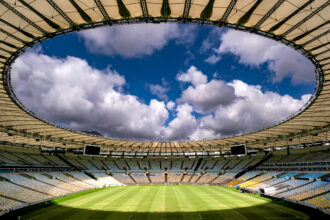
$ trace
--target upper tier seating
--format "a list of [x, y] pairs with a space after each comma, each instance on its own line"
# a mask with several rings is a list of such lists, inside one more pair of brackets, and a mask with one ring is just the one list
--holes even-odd
[[324, 173], [307, 173], [299, 177], [302, 178], [311, 178], [316, 179], [321, 177], [325, 175]]

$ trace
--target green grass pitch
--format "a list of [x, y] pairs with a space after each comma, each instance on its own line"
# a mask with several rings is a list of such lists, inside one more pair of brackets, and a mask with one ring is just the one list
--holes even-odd
[[154, 219], [168, 219], [172, 220], [179, 219], [206, 219], [301, 219], [309, 219], [308, 215], [285, 206], [274, 203], [269, 200], [246, 194], [222, 187], [216, 186], [194, 185], [147, 185], [143, 186], [125, 186], [111, 187], [83, 192], [51, 201], [53, 205], [43, 208], [34, 210], [22, 216], [21, 219], [40, 219], [44, 220], [49, 219], [59, 220], [68, 219], [76, 219], [80, 220], [89, 219], [112, 219], [116, 220], [123, 219], [132, 220], [139, 219], [143, 220]]

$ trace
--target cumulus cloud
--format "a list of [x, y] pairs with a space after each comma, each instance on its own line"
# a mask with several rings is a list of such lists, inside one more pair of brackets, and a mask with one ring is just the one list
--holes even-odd
[[204, 39], [203, 39], [201, 47], [199, 52], [203, 54], [204, 53], [209, 52], [209, 51], [214, 49], [219, 43], [219, 38], [220, 40], [221, 34], [227, 29], [221, 28], [212, 28], [209, 33], [208, 36]]
[[167, 102], [166, 106], [168, 110], [173, 110], [176, 104], [174, 103], [176, 102], [170, 101], [168, 102]]
[[[273, 92], [263, 92], [261, 86], [249, 85], [239, 80], [228, 82], [214, 79], [208, 80], [205, 74], [192, 65], [186, 72], [178, 73], [177, 80], [189, 86], [182, 93], [177, 103], [171, 101], [167, 102], [151, 99], [149, 103], [144, 103], [136, 96], [124, 93], [126, 82], [124, 77], [110, 67], [102, 70], [91, 67], [85, 60], [70, 56], [63, 58], [51, 57], [35, 51], [30, 51], [17, 59], [12, 70], [12, 82], [15, 93], [24, 105], [41, 117], [53, 123], [60, 124], [73, 129], [82, 130], [94, 130], [110, 137], [130, 139], [145, 139], [157, 141], [180, 140], [192, 140], [218, 138], [242, 133], [268, 126], [285, 118], [297, 111], [311, 96], [306, 94], [300, 99], [295, 99], [287, 95], [282, 96]], [[174, 118], [169, 121], [169, 110]]]
[[79, 32], [78, 35], [83, 39], [88, 50], [96, 54], [101, 54], [111, 56], [118, 55], [127, 58], [132, 58], [141, 57], [145, 55], [150, 55], [156, 51], [162, 49], [169, 41], [174, 40], [179, 44], [190, 44], [194, 41], [195, 37], [194, 33], [195, 27], [191, 25], [182, 27], [178, 24], [145, 24], [125, 25], [110, 27], [105, 27]]
[[71, 128], [79, 130], [96, 130], [110, 137], [122, 138], [151, 139], [160, 138], [164, 123], [168, 118], [168, 113], [164, 102], [152, 99], [149, 104], [145, 104], [139, 101], [138, 97], [120, 92], [121, 87], [125, 85], [125, 78], [115, 71], [110, 69], [100, 70], [90, 67], [86, 61], [79, 58], [69, 57], [63, 59], [52, 57], [38, 53], [33, 52], [29, 52], [18, 58], [13, 66], [12, 75], [12, 81], [15, 92], [22, 102], [30, 109], [38, 115], [54, 123], [62, 124]]
[[163, 100], [168, 100], [168, 96], [165, 94], [167, 93], [169, 89], [165, 87], [158, 84], [149, 84], [150, 92], [154, 95], [155, 95], [159, 98]]
[[209, 83], [207, 80], [207, 76], [197, 69], [197, 68], [193, 66], [188, 69], [187, 73], [182, 73], [177, 76], [177, 80], [185, 82], [189, 82], [193, 85], [190, 86], [182, 92], [181, 96], [178, 100], [178, 102], [183, 103], [188, 103], [194, 106], [195, 111], [202, 113], [206, 113], [211, 111], [221, 105], [224, 106], [228, 105], [235, 101], [238, 97], [235, 95], [235, 91], [233, 87], [220, 80], [211, 80]]
[[177, 75], [177, 80], [183, 82], [187, 82], [191, 83], [195, 86], [197, 86], [201, 84], [205, 84], [207, 81], [207, 76], [200, 71], [194, 66], [191, 66], [187, 71], [186, 73], [181, 73]]
[[147, 86], [149, 87], [151, 94], [156, 95], [159, 99], [167, 101], [168, 99], [168, 97], [166, 93], [170, 90], [169, 85], [169, 84], [163, 77], [162, 79], [162, 85], [156, 84], [148, 84], [147, 82]]
[[[258, 129], [264, 128], [285, 119], [297, 111], [310, 99], [311, 95], [303, 95], [300, 99], [296, 99], [288, 95], [281, 95], [277, 93], [269, 91], [263, 92], [261, 85], [249, 85], [240, 80], [235, 80], [231, 82], [225, 82], [221, 80], [212, 79], [211, 81], [207, 81], [206, 75], [204, 74], [195, 67], [191, 67], [186, 73], [180, 73], [178, 79], [184, 79], [192, 84], [182, 92], [181, 96], [178, 100], [179, 103], [186, 103], [193, 106], [193, 110], [201, 114], [197, 121], [196, 129], [189, 135], [189, 139], [193, 140], [217, 138], [246, 133]], [[197, 76], [202, 81], [197, 79], [198, 83], [193, 84], [193, 76]]]
[[221, 56], [215, 55], [214, 54], [210, 56], [206, 59], [205, 58], [205, 62], [206, 62], [212, 65], [216, 64], [221, 58]]
[[211, 64], [218, 62], [223, 54], [230, 53], [238, 57], [240, 63], [251, 66], [258, 67], [262, 64], [267, 63], [269, 68], [274, 74], [272, 78], [274, 83], [282, 81], [286, 76], [291, 78], [293, 84], [310, 83], [315, 80], [314, 68], [311, 62], [309, 61], [302, 55], [296, 51], [276, 41], [254, 34], [233, 30], [229, 30], [220, 36], [220, 46], [217, 48], [212, 48], [210, 56], [205, 61]]
[[197, 119], [192, 115], [193, 109], [189, 104], [185, 103], [186, 104], [179, 105], [176, 109], [177, 113], [176, 118], [175, 118], [170, 122], [168, 127], [164, 130], [164, 136], [169, 140], [175, 140], [184, 139], [188, 140], [190, 135], [196, 130], [197, 126]]
[[281, 96], [280, 94], [273, 92], [263, 92], [261, 86], [249, 85], [239, 80], [235, 80], [227, 85], [234, 87], [236, 96], [241, 97], [230, 105], [219, 108], [212, 114], [205, 116], [200, 119], [200, 127], [203, 129], [210, 130], [221, 136], [241, 134], [266, 127], [285, 119], [297, 111], [310, 99], [311, 95], [307, 94], [302, 96], [301, 99], [295, 99], [288, 95]]

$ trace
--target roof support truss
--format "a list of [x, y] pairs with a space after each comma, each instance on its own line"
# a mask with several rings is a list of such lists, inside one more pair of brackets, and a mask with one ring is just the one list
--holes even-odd
[[47, 1], [61, 16], [72, 26], [76, 25], [75, 24], [67, 15], [67, 14], [63, 12], [61, 8], [52, 0], [47, 0]]
[[148, 10], [146, 0], [140, 0], [140, 4], [143, 14], [144, 18], [148, 18], [149, 17], [148, 12]]
[[266, 14], [262, 17], [254, 27], [254, 28], [258, 28], [256, 29], [260, 28], [260, 27], [264, 22], [265, 21], [273, 14], [276, 10], [285, 0], [279, 0]]
[[288, 21], [290, 19], [300, 12], [302, 10], [313, 2], [314, 2], [314, 0], [310, 0], [303, 5], [297, 9], [292, 13], [285, 18], [277, 24], [272, 27], [269, 31], [271, 32], [275, 31]]
[[191, 5], [191, 0], [185, 0], [184, 12], [183, 13], [183, 18], [186, 19], [188, 18]]
[[220, 20], [220, 24], [224, 23], [224, 21], [225, 23], [228, 17], [235, 5], [237, 1], [238, 0], [231, 0], [231, 1], [225, 12]]
[[303, 44], [302, 45], [303, 47], [313, 42], [326, 35], [330, 33], [330, 29], [326, 31], [321, 34], [320, 34], [312, 39], [311, 39]]
[[312, 30], [307, 31], [304, 33], [294, 38], [292, 41], [297, 41], [305, 37], [316, 30], [318, 30], [324, 26], [330, 23], [330, 21], [327, 21], [323, 23], [311, 29]]
[[326, 3], [321, 6], [317, 9], [315, 10], [306, 17], [299, 22], [293, 26], [288, 30], [284, 33], [283, 32], [282, 36], [286, 36], [287, 35], [300, 26], [311, 18], [326, 7], [330, 4], [330, 1], [327, 1]]
[[94, 0], [94, 1], [96, 4], [98, 8], [103, 16], [105, 20], [110, 20], [110, 18], [108, 14], [100, 0]]
[[1, 5], [2, 4], [14, 13], [19, 17], [28, 23], [39, 31], [44, 34], [48, 33], [29, 19], [19, 12], [14, 8], [6, 2], [4, 1], [0, 1]]

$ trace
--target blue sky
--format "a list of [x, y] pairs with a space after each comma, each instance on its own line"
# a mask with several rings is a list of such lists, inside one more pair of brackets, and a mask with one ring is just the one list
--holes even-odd
[[157, 25], [136, 25], [100, 28], [61, 36], [38, 45], [22, 56], [15, 62], [12, 73], [14, 90], [23, 103], [38, 115], [51, 122], [78, 130], [95, 130], [108, 137], [145, 140], [190, 140], [220, 138], [244, 133], [267, 126], [284, 119], [298, 110], [308, 99], [313, 92], [315, 84], [315, 77], [312, 64], [297, 52], [274, 41], [247, 33], [222, 28], [194, 25], [164, 24]]

